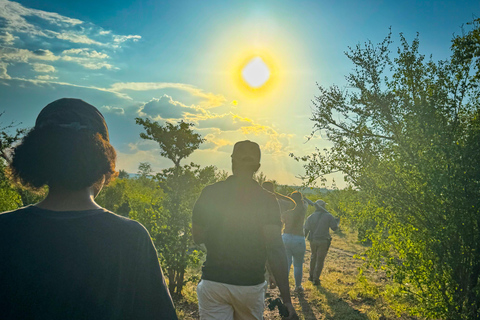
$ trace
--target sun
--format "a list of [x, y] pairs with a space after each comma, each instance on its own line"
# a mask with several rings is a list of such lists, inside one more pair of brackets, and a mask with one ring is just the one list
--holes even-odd
[[253, 50], [248, 53], [241, 54], [234, 64], [233, 71], [234, 78], [238, 88], [248, 97], [257, 98], [264, 96], [271, 90], [278, 81], [279, 72], [276, 68], [277, 64], [268, 52], [257, 50]]
[[262, 58], [257, 56], [250, 60], [242, 70], [241, 72], [243, 80], [245, 81], [247, 85], [253, 88], [259, 88], [265, 84], [269, 80], [270, 76], [270, 71], [268, 67], [262, 59]]

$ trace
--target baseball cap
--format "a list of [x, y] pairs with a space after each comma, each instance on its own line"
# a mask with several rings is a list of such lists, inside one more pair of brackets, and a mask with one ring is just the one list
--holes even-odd
[[87, 130], [96, 133], [100, 133], [104, 139], [109, 140], [108, 129], [107, 125], [103, 116], [98, 109], [91, 105], [80, 99], [68, 98], [63, 98], [55, 101], [43, 108], [36, 119], [35, 128], [40, 128], [48, 126], [56, 126], [75, 129], [73, 130]]
[[261, 153], [259, 145], [257, 143], [247, 140], [243, 140], [245, 141], [240, 141], [235, 144], [233, 151], [231, 156], [233, 160], [239, 161], [247, 163], [260, 163]]

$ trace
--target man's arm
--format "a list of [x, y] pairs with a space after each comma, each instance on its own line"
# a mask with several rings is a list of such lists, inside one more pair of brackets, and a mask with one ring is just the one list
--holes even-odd
[[291, 301], [288, 278], [288, 270], [287, 259], [283, 242], [281, 236], [281, 227], [277, 225], [266, 225], [263, 229], [267, 247], [267, 258], [269, 265], [277, 284], [282, 299], [289, 312], [289, 316], [285, 319], [296, 319], [296, 313]]
[[305, 197], [303, 198], [305, 202], [309, 205], [314, 206], [315, 205], [314, 202], [309, 199]]
[[208, 211], [208, 207], [206, 199], [207, 199], [206, 192], [206, 187], [202, 192], [200, 196], [197, 200], [194, 206], [192, 213], [192, 233], [193, 239], [196, 244], [200, 244], [205, 243], [206, 229], [205, 224], [206, 226], [206, 218]]
[[200, 244], [205, 243], [205, 228], [195, 223], [192, 223], [192, 231], [193, 239], [196, 244]]
[[332, 216], [334, 215], [330, 215], [331, 219], [330, 217], [330, 228], [334, 231], [336, 231], [338, 229], [339, 225], [339, 221], [334, 217]]

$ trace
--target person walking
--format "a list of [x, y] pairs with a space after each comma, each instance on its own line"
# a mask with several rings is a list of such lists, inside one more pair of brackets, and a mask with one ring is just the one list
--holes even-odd
[[274, 195], [261, 187], [252, 177], [260, 166], [261, 151], [257, 143], [247, 140], [235, 143], [231, 157], [233, 174], [226, 179], [204, 188], [194, 206], [192, 220], [192, 230], [194, 241], [198, 244], [204, 243], [207, 250], [206, 260], [202, 268], [202, 278], [197, 287], [200, 319], [236, 320], [263, 319], [264, 305], [265, 266], [267, 259], [278, 286], [281, 297], [290, 315], [285, 319], [297, 319], [296, 312], [292, 305], [289, 290], [286, 255], [281, 236], [281, 225], [279, 206]]
[[338, 229], [338, 220], [333, 217], [325, 208], [326, 204], [324, 200], [318, 200], [314, 203], [315, 207], [315, 210], [307, 219], [304, 226], [305, 238], [310, 241], [311, 257], [309, 275], [309, 280], [315, 285], [320, 285], [320, 276], [324, 266], [324, 262], [331, 243], [331, 237], [329, 231], [330, 228], [334, 231]]
[[295, 291], [299, 292], [303, 291], [302, 281], [303, 273], [303, 265], [306, 248], [303, 226], [305, 218], [306, 208], [303, 201], [303, 197], [301, 193], [297, 191], [295, 191], [288, 196], [295, 201], [296, 205], [295, 208], [287, 211], [282, 214], [282, 220], [285, 226], [282, 237], [286, 250], [288, 265], [288, 269], [289, 271], [293, 261], [294, 270]]
[[48, 194], [44, 200], [36, 204], [0, 214], [0, 301], [1, 319], [50, 319], [177, 319], [173, 303], [165, 283], [155, 248], [147, 231], [140, 223], [117, 215], [99, 206], [93, 199], [116, 174], [115, 167], [116, 153], [109, 141], [108, 128], [102, 115], [95, 107], [79, 99], [60, 99], [49, 104], [39, 113], [34, 127], [15, 148], [10, 166], [13, 178], [24, 185], [34, 188], [48, 186]]

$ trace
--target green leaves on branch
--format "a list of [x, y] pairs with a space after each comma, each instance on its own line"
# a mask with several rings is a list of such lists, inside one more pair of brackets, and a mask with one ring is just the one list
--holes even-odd
[[390, 49], [392, 44], [391, 33], [377, 46], [369, 42], [350, 49], [345, 55], [354, 63], [353, 72], [347, 76], [347, 90], [334, 85], [329, 88], [319, 86], [319, 94], [314, 98], [313, 134], [319, 133], [326, 136], [334, 145], [329, 149], [318, 150], [313, 155], [295, 158], [305, 162], [305, 179], [310, 182], [336, 171], [342, 171], [353, 189], [339, 191], [334, 208], [362, 228], [372, 247], [367, 251], [369, 263], [375, 267], [385, 269], [397, 284], [394, 290], [412, 303], [411, 313], [433, 318], [452, 319], [480, 319], [480, 111], [478, 83], [480, 72], [480, 20], [476, 19], [470, 26], [471, 30], [452, 39], [452, 56], [447, 60], [435, 62], [419, 53], [420, 43], [418, 35], [411, 43], [400, 33], [400, 44], [393, 58]]

